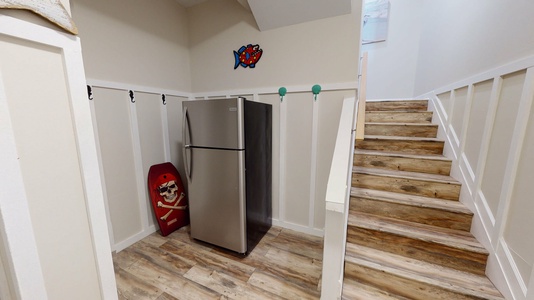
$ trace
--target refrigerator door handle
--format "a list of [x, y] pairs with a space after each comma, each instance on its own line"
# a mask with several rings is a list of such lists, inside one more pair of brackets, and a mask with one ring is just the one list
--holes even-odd
[[182, 136], [184, 144], [183, 155], [185, 172], [188, 179], [190, 180], [191, 178], [191, 165], [192, 155], [190, 145], [190, 136], [189, 123], [188, 118], [187, 107], [184, 107], [182, 122]]

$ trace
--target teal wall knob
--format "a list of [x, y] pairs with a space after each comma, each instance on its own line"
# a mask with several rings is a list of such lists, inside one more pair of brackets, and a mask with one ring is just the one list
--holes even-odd
[[288, 90], [284, 87], [280, 87], [278, 91], [278, 92], [280, 96], [280, 100], [283, 101], [283, 97], [286, 95], [287, 91]]
[[314, 95], [314, 100], [318, 99], [317, 98], [318, 93], [319, 94], [321, 90], [321, 86], [317, 84], [312, 87], [312, 91]]

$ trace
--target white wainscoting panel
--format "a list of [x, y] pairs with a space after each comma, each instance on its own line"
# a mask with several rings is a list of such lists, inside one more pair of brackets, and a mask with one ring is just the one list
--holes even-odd
[[[435, 112], [433, 121], [447, 128], [438, 132], [438, 136], [448, 141], [444, 153], [454, 160], [451, 174], [463, 183], [460, 200], [474, 211], [475, 217], [471, 232], [488, 248], [490, 255], [487, 271], [488, 276], [507, 298], [520, 300], [534, 298], [534, 281], [531, 277], [534, 272], [534, 238], [530, 231], [534, 228], [534, 209], [532, 205], [534, 161], [534, 150], [532, 101], [534, 97], [534, 57], [528, 57], [437, 89], [419, 97], [428, 97], [431, 101], [430, 109]], [[465, 105], [457, 102], [465, 97]], [[466, 86], [468, 91], [464, 93]]]

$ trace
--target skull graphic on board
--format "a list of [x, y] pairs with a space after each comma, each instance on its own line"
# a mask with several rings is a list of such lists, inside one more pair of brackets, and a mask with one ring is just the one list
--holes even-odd
[[174, 179], [169, 181], [164, 183], [158, 186], [158, 190], [161, 197], [162, 196], [167, 203], [170, 203], [175, 201], [177, 197], [178, 187]]

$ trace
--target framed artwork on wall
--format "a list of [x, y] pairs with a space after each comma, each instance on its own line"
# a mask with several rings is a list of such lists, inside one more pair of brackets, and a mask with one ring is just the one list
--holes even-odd
[[364, 5], [364, 12], [362, 28], [362, 44], [367, 44], [386, 41], [387, 36], [389, 16], [389, 7], [390, 5], [388, 0], [365, 0]]

